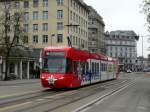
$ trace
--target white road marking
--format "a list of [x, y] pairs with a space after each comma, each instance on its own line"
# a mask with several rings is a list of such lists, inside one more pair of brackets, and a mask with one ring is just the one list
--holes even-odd
[[36, 101], [42, 101], [46, 99], [44, 99], [36, 99]]
[[27, 102], [19, 104], [18, 104], [6, 107], [2, 108], [0, 108], [0, 111], [5, 111], [6, 110], [15, 108], [25, 105], [32, 103], [33, 102]]
[[136, 82], [131, 82], [131, 83], [124, 85], [118, 88], [120, 89], [116, 90], [115, 90], [108, 93], [92, 101], [91, 102], [84, 105], [78, 108], [71, 112], [82, 112], [82, 110], [86, 111], [83, 109], [89, 108], [91, 105], [96, 104], [98, 105], [99, 104], [110, 97], [111, 96], [116, 94], [128, 87], [134, 84]]
[[130, 84], [125, 86], [117, 91], [110, 95], [108, 93], [108, 97], [106, 94], [106, 97], [105, 97], [101, 100], [95, 103], [95, 105], [99, 105], [101, 103], [105, 100], [118, 93], [125, 89], [133, 84], [134, 83], [130, 83]]
[[40, 92], [42, 90], [38, 90], [36, 91], [29, 91], [21, 93], [13, 94], [2, 96], [0, 96], [0, 99], [9, 97], [13, 97], [23, 95], [33, 93]]
[[80, 112], [85, 112], [93, 107], [88, 107], [84, 109]]
[[48, 99], [61, 96], [64, 95], [68, 95], [69, 93], [69, 95], [73, 94], [77, 92], [77, 90], [73, 90], [75, 91], [71, 91], [58, 94], [52, 96], [48, 96], [44, 97], [44, 98]]

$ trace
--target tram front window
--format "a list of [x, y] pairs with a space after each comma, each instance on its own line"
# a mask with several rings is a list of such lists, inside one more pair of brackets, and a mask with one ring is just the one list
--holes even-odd
[[43, 71], [46, 71], [52, 73], [65, 73], [66, 59], [67, 58], [59, 57], [45, 57], [43, 60]]
[[[43, 67], [42, 71], [44, 72], [57, 73], [67, 73], [72, 71], [72, 68], [70, 64], [70, 61], [67, 61], [69, 60], [63, 57], [45, 57], [43, 60]], [[69, 65], [69, 70], [68, 68]]]

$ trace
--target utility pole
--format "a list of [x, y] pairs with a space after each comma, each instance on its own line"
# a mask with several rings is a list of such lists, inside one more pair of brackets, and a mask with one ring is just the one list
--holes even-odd
[[149, 35], [144, 35], [146, 36], [140, 36], [142, 39], [142, 61], [141, 59], [142, 63], [142, 71], [144, 68], [144, 56], [143, 53], [144, 55], [143, 51], [144, 53], [143, 46], [143, 37], [149, 37]]
[[143, 36], [141, 36], [142, 38], [142, 58], [144, 58], [143, 55]]

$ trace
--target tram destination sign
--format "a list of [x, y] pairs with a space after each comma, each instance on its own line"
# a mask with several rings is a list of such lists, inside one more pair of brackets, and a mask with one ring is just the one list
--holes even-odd
[[49, 51], [51, 52], [46, 52], [46, 55], [49, 56], [65, 56], [65, 52], [57, 52]]

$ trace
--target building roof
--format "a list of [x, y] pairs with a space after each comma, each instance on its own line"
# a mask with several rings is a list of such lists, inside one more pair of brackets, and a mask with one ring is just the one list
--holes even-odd
[[139, 37], [133, 30], [115, 30], [117, 31], [112, 31], [109, 33], [106, 34], [109, 35], [107, 34], [112, 35], [118, 35], [125, 36], [129, 36], [132, 37], [130, 36], [135, 37], [136, 41], [137, 39], [138, 41]]
[[89, 12], [88, 5], [82, 0], [74, 0], [77, 2], [86, 10]]
[[90, 18], [94, 18], [98, 20], [101, 24], [105, 26], [105, 24], [102, 17], [92, 6], [88, 6], [89, 10], [90, 10], [89, 17]]

